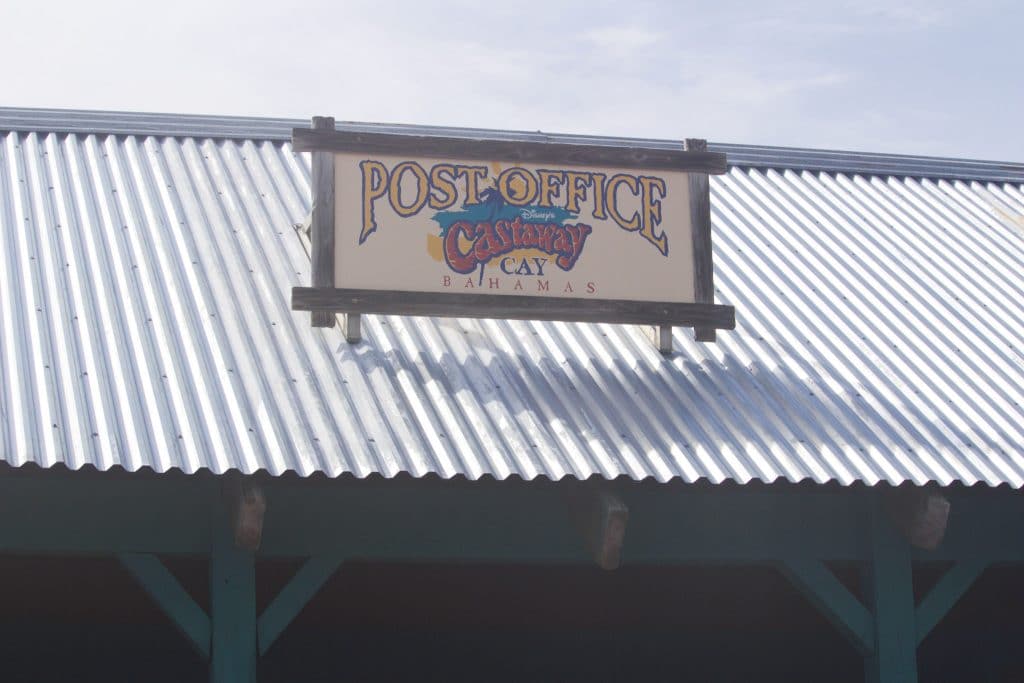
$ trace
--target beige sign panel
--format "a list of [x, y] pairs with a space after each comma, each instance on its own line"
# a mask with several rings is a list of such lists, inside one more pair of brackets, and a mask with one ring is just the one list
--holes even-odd
[[545, 164], [511, 163], [338, 152], [334, 157], [335, 200], [334, 287], [346, 289], [688, 303], [694, 302], [694, 259], [688, 172]]
[[331, 117], [314, 117], [312, 128], [292, 130], [292, 150], [312, 153], [310, 230], [311, 286], [292, 288], [292, 309], [312, 312], [311, 325], [331, 328], [341, 312], [345, 338], [354, 343], [361, 338], [360, 314], [377, 314], [657, 325], [660, 351], [671, 353], [671, 326], [691, 326], [698, 341], [714, 341], [716, 329], [734, 329], [734, 307], [714, 303], [709, 176], [727, 172], [726, 155], [708, 151], [704, 140], [690, 139], [677, 145], [581, 144], [574, 139], [532, 139], [528, 136], [456, 137], [430, 133], [339, 130]]

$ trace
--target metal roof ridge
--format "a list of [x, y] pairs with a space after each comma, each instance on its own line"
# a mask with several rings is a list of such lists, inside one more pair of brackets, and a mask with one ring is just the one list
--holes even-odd
[[[141, 135], [282, 141], [290, 141], [292, 128], [309, 125], [304, 119], [63, 109], [0, 107], [0, 131], [117, 135]], [[1024, 163], [900, 154], [709, 142], [709, 150], [727, 153], [731, 166], [819, 172], [922, 177], [953, 180], [1024, 183]], [[586, 143], [611, 146], [640, 145], [653, 148], [674, 148], [682, 143], [678, 140], [654, 139], [437, 126], [339, 121], [337, 127], [343, 130], [419, 135], [465, 135], [493, 139]]]

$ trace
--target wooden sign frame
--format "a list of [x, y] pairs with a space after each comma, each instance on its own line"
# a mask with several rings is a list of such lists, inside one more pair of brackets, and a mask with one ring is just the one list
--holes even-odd
[[[313, 326], [333, 327], [337, 312], [351, 318], [362, 313], [656, 325], [661, 328], [662, 350], [666, 352], [666, 330], [672, 326], [694, 327], [698, 341], [715, 341], [715, 329], [735, 329], [734, 307], [714, 304], [711, 228], [708, 174], [726, 173], [726, 155], [708, 151], [704, 140], [688, 139], [680, 149], [668, 149], [480, 139], [423, 135], [337, 131], [332, 117], [314, 117], [312, 129], [294, 128], [292, 143], [294, 152], [312, 152], [312, 212], [310, 223], [312, 286], [292, 288], [292, 310], [311, 311]], [[695, 302], [687, 303], [479, 294], [440, 293], [336, 288], [334, 280], [335, 228], [335, 152], [353, 152], [477, 160], [599, 166], [689, 172]], [[348, 341], [359, 341], [358, 316], [345, 324]]]

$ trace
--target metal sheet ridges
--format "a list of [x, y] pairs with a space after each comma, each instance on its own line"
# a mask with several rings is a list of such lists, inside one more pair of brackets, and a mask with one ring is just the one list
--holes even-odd
[[364, 316], [364, 344], [349, 347], [336, 330], [310, 329], [307, 315], [289, 311], [290, 287], [309, 282], [309, 259], [292, 226], [308, 212], [309, 157], [296, 156], [276, 138], [69, 133], [53, 117], [0, 137], [0, 460], [23, 464], [225, 471], [229, 470], [395, 476], [604, 477], [811, 481], [1024, 484], [1024, 186], [1009, 182], [858, 172], [829, 172], [738, 165], [711, 181], [718, 301], [736, 306], [739, 326], [712, 346], [691, 342], [689, 331], [676, 331], [676, 356], [664, 360], [639, 328], [621, 326]]

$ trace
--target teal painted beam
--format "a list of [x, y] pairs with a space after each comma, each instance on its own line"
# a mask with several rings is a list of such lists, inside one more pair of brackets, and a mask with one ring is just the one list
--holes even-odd
[[974, 558], [959, 562], [945, 573], [916, 608], [916, 624], [917, 642], [919, 645], [965, 593], [989, 564], [984, 558]]
[[75, 473], [42, 472], [31, 475], [0, 476], [0, 552], [27, 554], [70, 554], [107, 555], [123, 553], [205, 554], [210, 548], [209, 517], [206, 505], [196, 505], [196, 500], [209, 500], [212, 481], [197, 477], [178, 476], [156, 477]]
[[[265, 516], [261, 557], [305, 557], [342, 554], [350, 558], [388, 560], [519, 562], [585, 564], [591, 562], [568, 518], [564, 484], [546, 481], [520, 482], [411, 480], [310, 480], [261, 478], [266, 495], [277, 503]], [[616, 491], [630, 507], [630, 521], [622, 556], [622, 564], [731, 563], [775, 563], [790, 557], [812, 557], [836, 561], [865, 561], [869, 555], [862, 532], [861, 490], [787, 485], [694, 485], [615, 482]], [[210, 518], [205, 507], [194, 504], [218, 494], [219, 481], [208, 475], [160, 475], [49, 471], [13, 474], [0, 470], [0, 552], [109, 555], [121, 553], [206, 554], [211, 544]], [[1024, 562], [1024, 497], [1006, 490], [954, 490], [948, 493], [954, 507], [945, 541], [937, 551], [914, 551], [914, 557], [923, 561], [962, 560], [983, 556], [999, 562]]]
[[560, 490], [525, 488], [509, 491], [485, 486], [479, 488], [428, 488], [352, 487], [341, 493], [331, 487], [318, 488], [281, 487], [267, 493], [275, 502], [265, 518], [261, 556], [326, 556], [342, 554], [352, 559], [400, 560], [567, 563], [589, 564], [591, 560], [569, 519], [568, 505]]
[[209, 659], [210, 651], [210, 620], [205, 611], [197, 604], [160, 560], [156, 556], [148, 554], [122, 554], [117, 557], [121, 563], [172, 621], [204, 659]]
[[1017, 491], [982, 489], [944, 492], [951, 503], [951, 510], [945, 535], [939, 547], [932, 551], [915, 549], [913, 553], [914, 559], [925, 562], [948, 561], [956, 562], [982, 557], [1001, 562], [1024, 563], [1024, 497]]
[[780, 569], [800, 592], [839, 630], [862, 655], [869, 656], [875, 649], [874, 621], [870, 612], [837, 578], [822, 562], [816, 559], [803, 557], [791, 557], [780, 564]]
[[869, 683], [913, 683], [917, 681], [917, 665], [916, 660], [917, 640], [910, 546], [892, 526], [876, 491], [871, 491], [866, 498], [868, 542], [870, 553], [865, 574], [866, 594], [874, 615], [875, 645], [873, 653], [865, 659], [865, 680]]
[[[405, 487], [396, 482], [366, 482], [366, 487], [335, 488], [328, 482], [307, 486], [290, 482], [266, 490], [278, 504], [266, 517], [261, 556], [307, 556], [342, 553], [351, 558], [383, 560], [405, 559], [561, 563], [587, 563], [591, 562], [568, 516], [565, 487], [548, 482], [512, 483], [476, 482]], [[681, 487], [633, 486], [626, 484], [615, 488], [630, 508], [630, 521], [622, 553], [622, 565], [692, 562], [772, 562], [795, 552], [840, 560], [862, 559], [863, 555], [858, 533], [856, 499], [845, 491], [811, 494], [805, 491], [745, 491], [740, 487], [704, 490]]]
[[266, 608], [258, 619], [258, 633], [259, 655], [264, 655], [274, 643], [278, 637], [337, 570], [343, 561], [343, 557], [339, 555], [317, 556], [308, 559]]
[[255, 594], [255, 563], [253, 553], [235, 548], [227, 520], [227, 511], [223, 505], [214, 504], [213, 516], [214, 537], [210, 552], [211, 626], [211, 643], [210, 676], [211, 683], [255, 683], [257, 652], [256, 601]]
[[628, 491], [624, 496], [630, 508], [630, 526], [624, 550], [624, 562], [665, 563], [694, 562], [742, 562], [773, 563], [792, 556], [807, 556], [850, 561], [862, 557], [862, 546], [856, 534], [858, 515], [856, 499], [847, 491], [815, 493], [805, 490], [793, 491], [791, 496], [763, 489], [746, 490], [742, 487], [724, 490], [722, 496], [714, 489], [681, 490], [666, 487], [659, 490]]

